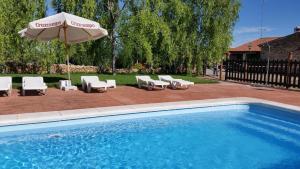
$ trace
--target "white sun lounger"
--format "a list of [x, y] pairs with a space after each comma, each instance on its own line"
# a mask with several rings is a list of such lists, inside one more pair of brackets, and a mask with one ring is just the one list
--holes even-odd
[[164, 81], [169, 83], [173, 89], [182, 88], [189, 88], [189, 86], [193, 86], [194, 84], [194, 82], [192, 82], [180, 79], [175, 79], [169, 75], [160, 75], [158, 76], [161, 81]]
[[10, 96], [12, 91], [12, 77], [8, 77], [9, 76], [5, 77], [0, 77], [0, 91], [2, 91], [6, 92], [8, 96]]
[[169, 83], [162, 81], [158, 80], [154, 80], [149, 76], [136, 76], [136, 78], [138, 85], [139, 88], [144, 87], [145, 87], [149, 90], [155, 89], [159, 88], [157, 89], [165, 89], [169, 84]]
[[106, 82], [102, 81], [99, 80], [98, 76], [81, 76], [82, 89], [88, 92], [89, 93], [90, 93], [92, 89], [104, 89], [104, 91], [107, 91], [108, 86]]
[[45, 94], [47, 87], [46, 83], [44, 83], [43, 77], [23, 77], [22, 80], [22, 95], [25, 96], [26, 91], [29, 90], [36, 90], [42, 92], [44, 94]]

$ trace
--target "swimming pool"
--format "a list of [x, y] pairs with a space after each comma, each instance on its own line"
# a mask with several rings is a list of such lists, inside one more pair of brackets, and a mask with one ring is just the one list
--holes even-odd
[[250, 169], [300, 168], [300, 113], [293, 111], [261, 104], [235, 104], [228, 105], [183, 109], [138, 113], [124, 115], [101, 117], [46, 123], [19, 125], [0, 127], [0, 168], [107, 168], [193, 168]]

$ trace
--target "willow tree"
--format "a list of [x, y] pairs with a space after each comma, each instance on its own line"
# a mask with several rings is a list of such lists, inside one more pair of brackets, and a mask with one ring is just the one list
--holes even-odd
[[160, 68], [166, 72], [179, 73], [196, 71], [198, 74], [200, 71], [204, 62], [217, 62], [221, 60], [228, 48], [232, 39], [232, 29], [237, 18], [240, 4], [238, 0], [224, 0], [220, 1], [214, 0], [171, 0], [167, 1], [159, 0], [145, 0], [141, 1], [132, 1], [121, 24], [121, 33], [129, 35], [121, 39], [122, 43], [122, 60], [137, 60], [151, 67]]
[[103, 24], [108, 31], [109, 44], [105, 43], [109, 46], [106, 46], [110, 49], [111, 61], [111, 69], [113, 74], [115, 74], [116, 70], [116, 62], [118, 53], [117, 52], [118, 48], [118, 44], [117, 43], [120, 35], [119, 31], [118, 33], [120, 19], [123, 12], [126, 8], [128, 3], [131, 0], [102, 0], [98, 1], [98, 16], [101, 17], [101, 21], [99, 22]]
[[232, 31], [235, 23], [237, 19], [240, 6], [240, 0], [223, 0], [219, 1], [201, 0], [197, 0], [195, 1], [191, 0], [190, 4], [191, 8], [191, 11], [194, 11], [194, 22], [197, 23], [196, 32], [197, 30], [196, 48], [194, 54], [194, 62], [193, 62], [198, 74], [202, 69], [202, 65], [206, 63], [210, 63], [217, 62], [221, 61], [227, 51], [232, 40]]
[[[127, 11], [127, 20], [123, 22], [120, 31], [121, 34], [127, 34], [127, 36], [121, 38], [122, 42], [122, 54], [123, 60], [127, 60], [127, 63], [131, 65], [138, 62], [146, 64], [150, 68], [156, 68], [160, 66], [161, 60], [169, 63], [173, 60], [169, 57], [172, 56], [171, 47], [170, 29], [163, 19], [160, 15], [163, 3], [160, 1], [146, 1], [142, 3], [138, 2], [130, 4], [129, 11]], [[128, 63], [129, 59], [130, 63]]]
[[195, 46], [194, 43], [195, 43], [196, 33], [195, 34], [196, 25], [192, 19], [193, 16], [189, 4], [183, 1], [178, 0], [165, 1], [164, 7], [162, 11], [162, 16], [167, 25], [168, 25], [171, 32], [172, 48], [172, 54], [176, 56], [170, 57], [172, 62], [167, 63], [161, 66], [166, 69], [164, 71], [175, 73], [191, 72], [192, 53]]

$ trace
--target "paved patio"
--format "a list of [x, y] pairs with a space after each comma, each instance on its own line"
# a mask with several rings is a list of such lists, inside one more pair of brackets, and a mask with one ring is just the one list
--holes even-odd
[[187, 90], [173, 90], [169, 89], [158, 91], [149, 91], [128, 86], [119, 86], [115, 89], [111, 89], [105, 93], [100, 93], [96, 92], [92, 93], [85, 93], [79, 90], [66, 92], [53, 88], [48, 89], [47, 94], [44, 96], [35, 95], [27, 96], [20, 96], [19, 90], [14, 90], [11, 97], [0, 97], [0, 115], [9, 114], [33, 112], [52, 111], [101, 107], [123, 105], [165, 102], [181, 101], [190, 100], [213, 99], [218, 98], [241, 97], [247, 97], [258, 98], [273, 101], [299, 106], [300, 106], [300, 91], [290, 91], [282, 89], [276, 89], [256, 87], [245, 85], [223, 82], [218, 84], [203, 84], [197, 85]]

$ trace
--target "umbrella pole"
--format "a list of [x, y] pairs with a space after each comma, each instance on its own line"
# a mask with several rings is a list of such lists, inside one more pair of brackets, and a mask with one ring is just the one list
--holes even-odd
[[70, 78], [70, 72], [69, 57], [69, 47], [67, 43], [67, 39], [66, 28], [68, 27], [65, 26], [63, 27], [64, 31], [64, 40], [65, 48], [66, 52], [65, 50], [67, 57], [67, 66], [68, 76], [68, 80], [72, 80]]
[[70, 77], [70, 71], [69, 58], [69, 46], [65, 46], [67, 47], [66, 51], [67, 49], [67, 67], [68, 75], [68, 79], [71, 80]]

